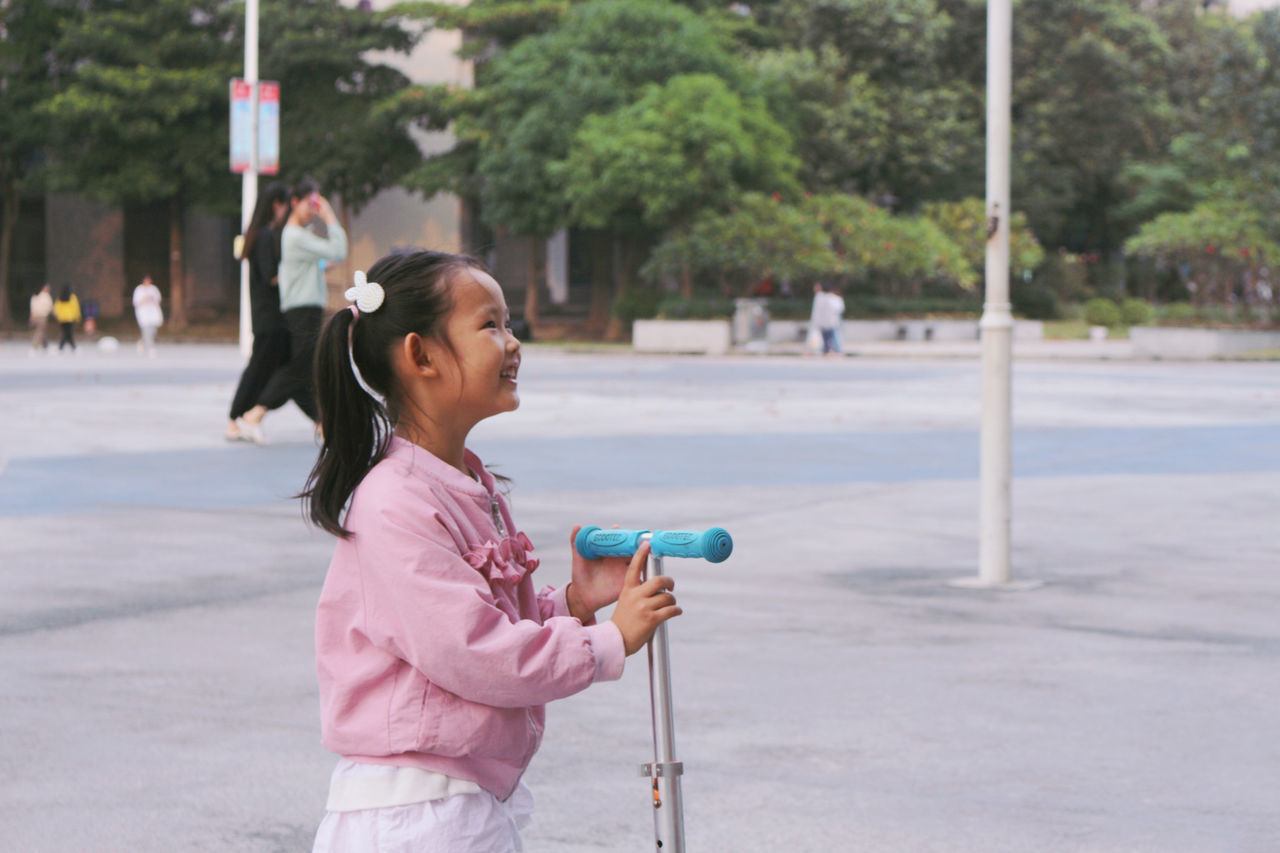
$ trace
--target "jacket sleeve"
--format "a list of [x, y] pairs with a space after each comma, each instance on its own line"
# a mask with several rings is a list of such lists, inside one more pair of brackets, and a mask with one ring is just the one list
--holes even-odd
[[376, 522], [355, 535], [365, 602], [365, 632], [372, 642], [414, 666], [431, 682], [467, 700], [497, 707], [522, 707], [541, 704], [577, 693], [595, 681], [620, 679], [625, 654], [620, 633], [613, 624], [585, 626], [570, 616], [551, 616], [540, 623], [531, 618], [512, 621], [496, 603], [487, 579], [459, 554], [452, 536], [437, 516], [425, 523], [404, 517], [393, 504], [375, 508]]
[[347, 236], [340, 224], [336, 222], [328, 225], [327, 237], [321, 237], [304, 228], [293, 229], [291, 234], [290, 253], [296, 260], [327, 261], [339, 261], [346, 257], [348, 249]]

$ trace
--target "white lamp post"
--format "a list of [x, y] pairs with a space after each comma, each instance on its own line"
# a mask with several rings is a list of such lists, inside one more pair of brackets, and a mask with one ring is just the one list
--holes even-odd
[[983, 383], [981, 437], [981, 484], [979, 584], [987, 587], [1010, 582], [1011, 500], [1011, 355], [1013, 321], [1009, 296], [1011, 37], [1011, 0], [988, 0], [986, 190], [988, 225], [985, 265], [985, 303], [981, 324]]
[[[258, 54], [258, 0], [247, 0], [245, 24], [245, 59], [244, 78], [249, 85], [251, 94], [250, 125], [250, 168], [242, 174], [242, 235], [247, 231], [257, 200], [257, 185], [259, 162], [258, 124], [259, 120]], [[245, 259], [241, 261], [240, 291], [240, 319], [239, 338], [240, 350], [243, 357], [248, 357], [252, 346], [251, 305], [249, 287], [249, 262]]]

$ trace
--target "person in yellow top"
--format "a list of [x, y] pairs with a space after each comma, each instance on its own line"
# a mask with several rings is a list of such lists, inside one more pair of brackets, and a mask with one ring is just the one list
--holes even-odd
[[54, 302], [53, 309], [54, 316], [61, 328], [61, 337], [58, 348], [59, 353], [68, 343], [71, 347], [73, 352], [77, 351], [73, 333], [75, 325], [81, 320], [81, 310], [79, 300], [68, 285], [64, 285], [58, 299]]

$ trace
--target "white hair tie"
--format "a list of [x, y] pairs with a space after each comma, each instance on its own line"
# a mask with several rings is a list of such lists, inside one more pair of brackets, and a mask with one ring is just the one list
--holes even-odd
[[354, 274], [354, 286], [346, 290], [344, 295], [347, 300], [354, 303], [358, 311], [362, 313], [371, 313], [377, 311], [384, 301], [386, 292], [378, 282], [367, 281], [365, 272], [357, 270]]

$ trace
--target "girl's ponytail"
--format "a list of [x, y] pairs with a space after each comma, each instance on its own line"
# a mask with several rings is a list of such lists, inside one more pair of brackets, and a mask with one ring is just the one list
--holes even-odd
[[317, 400], [323, 437], [321, 449], [301, 495], [304, 511], [312, 523], [344, 539], [352, 534], [341, 525], [341, 516], [356, 486], [385, 454], [392, 428], [384, 407], [357, 380], [352, 363], [350, 337], [358, 323], [353, 310], [341, 310], [325, 323], [317, 346], [315, 370]]
[[453, 306], [448, 283], [454, 274], [467, 269], [485, 269], [479, 260], [466, 256], [432, 251], [408, 251], [384, 256], [357, 279], [357, 288], [376, 282], [383, 295], [377, 305], [357, 315], [353, 309], [339, 311], [325, 323], [317, 346], [315, 370], [316, 394], [323, 436], [320, 453], [301, 494], [305, 513], [314, 524], [344, 539], [353, 534], [342, 525], [342, 515], [357, 485], [385, 455], [403, 402], [391, 361], [391, 353], [407, 334], [442, 337], [444, 321]]

